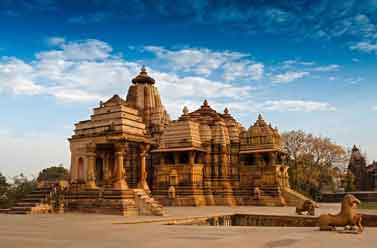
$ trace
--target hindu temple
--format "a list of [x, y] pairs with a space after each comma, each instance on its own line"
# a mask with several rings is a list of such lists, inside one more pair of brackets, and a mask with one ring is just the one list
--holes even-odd
[[191, 111], [183, 105], [181, 117], [172, 121], [164, 106], [157, 87], [159, 83], [150, 77], [144, 66], [140, 73], [133, 79], [125, 98], [116, 95], [95, 107], [89, 119], [76, 122], [73, 135], [69, 139], [71, 155], [70, 178], [69, 185], [64, 195], [64, 211], [77, 211], [128, 215], [137, 214], [148, 214], [161, 215], [164, 211], [163, 206], [241, 205], [265, 205], [274, 206], [295, 205], [297, 200], [304, 199], [301, 195], [290, 189], [285, 154], [282, 147], [282, 142], [278, 129], [265, 121], [260, 114], [247, 130], [235, 119], [226, 107], [221, 113], [212, 108], [206, 99], [198, 109]]

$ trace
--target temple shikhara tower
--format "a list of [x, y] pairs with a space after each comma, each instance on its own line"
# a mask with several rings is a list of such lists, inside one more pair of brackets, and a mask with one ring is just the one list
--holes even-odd
[[266, 122], [260, 114], [247, 130], [235, 119], [227, 108], [221, 113], [212, 108], [207, 100], [196, 110], [190, 111], [187, 107], [183, 107], [181, 116], [176, 120], [171, 120], [164, 106], [157, 88], [158, 84], [143, 67], [140, 73], [133, 80], [125, 99], [116, 95], [94, 108], [90, 119], [81, 121], [75, 124], [74, 134], [69, 139], [71, 155], [70, 180], [68, 188], [64, 194], [64, 211], [94, 212], [126, 215], [139, 214], [147, 214], [160, 215], [164, 214], [163, 205], [182, 206], [221, 205], [265, 205], [276, 206], [293, 205], [304, 197], [290, 189], [285, 154], [282, 150], [282, 142], [278, 130]]
[[366, 159], [361, 153], [360, 149], [354, 145], [352, 151], [348, 167], [348, 171], [352, 174], [355, 180], [354, 184], [355, 190], [360, 191], [373, 191], [377, 189], [377, 162], [373, 161], [370, 165], [367, 165]]

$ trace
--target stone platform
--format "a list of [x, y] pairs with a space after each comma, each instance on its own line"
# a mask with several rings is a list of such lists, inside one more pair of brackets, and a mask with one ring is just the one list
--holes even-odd
[[[321, 232], [315, 227], [249, 227], [233, 226], [229, 227], [170, 225], [165, 225], [156, 221], [180, 218], [191, 218], [195, 216], [205, 216], [240, 213], [294, 215], [294, 207], [226, 207], [214, 206], [212, 207], [167, 207], [167, 217], [147, 216], [130, 216], [125, 217], [109, 215], [87, 214], [73, 214], [27, 215], [12, 215], [0, 214], [0, 239], [2, 248], [17, 247], [39, 248], [44, 247], [78, 247], [82, 248], [111, 247], [138, 247], [142, 248], [149, 247], [217, 247], [301, 247], [340, 247], [344, 248], [351, 247], [373, 247], [377, 242], [377, 228], [366, 228], [363, 234], [359, 235], [336, 232]], [[320, 204], [317, 214], [328, 212], [338, 212], [339, 204]], [[365, 211], [365, 213], [377, 213], [374, 211]], [[130, 224], [113, 224], [126, 222]]]
[[356, 197], [363, 202], [377, 202], [377, 191], [358, 191], [356, 192], [350, 192], [330, 193], [323, 193], [321, 196], [321, 202], [338, 202], [342, 201], [342, 200], [346, 194], [352, 194]]

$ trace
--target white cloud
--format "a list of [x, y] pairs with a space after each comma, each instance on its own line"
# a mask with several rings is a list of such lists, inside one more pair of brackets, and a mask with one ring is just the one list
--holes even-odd
[[289, 66], [287, 67], [294, 65], [311, 66], [315, 65], [316, 63], [312, 61], [308, 61], [292, 60], [287, 60], [282, 62], [282, 64], [285, 66]]
[[152, 46], [146, 46], [144, 49], [155, 54], [158, 58], [163, 60], [170, 64], [175, 70], [180, 70], [188, 72], [193, 72], [199, 75], [207, 76], [212, 73], [212, 71], [217, 69], [228, 60], [237, 60], [248, 55], [236, 52], [214, 52], [208, 49], [200, 49], [190, 48], [178, 50], [169, 50], [162, 47]]
[[154, 46], [146, 46], [143, 50], [151, 52], [156, 55], [157, 58], [163, 60], [163, 62], [168, 64], [170, 69], [177, 72], [190, 72], [198, 75], [207, 77], [211, 75], [215, 72], [222, 73], [222, 78], [227, 81], [231, 81], [238, 79], [260, 80], [263, 76], [264, 70], [264, 65], [249, 59], [250, 55], [248, 54], [230, 51], [224, 51], [220, 52], [202, 48], [187, 48], [179, 50], [170, 50], [162, 47]]
[[[18, 94], [43, 94], [55, 97], [61, 101], [82, 102], [89, 101], [104, 100], [112, 95], [121, 92], [126, 92], [132, 78], [138, 74], [141, 66], [136, 63], [127, 61], [118, 56], [114, 56], [111, 47], [105, 42], [94, 40], [88, 40], [76, 42], [67, 42], [63, 43], [54, 41], [58, 48], [38, 53], [35, 60], [29, 63], [15, 58], [3, 58], [0, 62], [0, 90]], [[233, 98], [248, 95], [253, 88], [249, 86], [238, 86], [211, 80], [197, 76], [179, 76], [173, 72], [166, 73], [148, 68], [149, 73], [155, 78], [164, 98], [170, 98], [174, 100], [181, 98]], [[256, 65], [247, 65], [245, 70], [251, 70], [250, 74], [260, 74], [261, 69]]]
[[356, 50], [368, 53], [372, 53], [373, 52], [377, 53], [377, 43], [371, 43], [363, 41], [364, 42], [359, 42], [354, 45], [353, 45], [349, 48], [352, 50]]
[[88, 39], [83, 41], [75, 42], [56, 43], [57, 42], [55, 39], [55, 45], [57, 45], [61, 50], [56, 50], [38, 53], [37, 58], [41, 60], [58, 60], [56, 59], [64, 60], [70, 60], [74, 61], [83, 60], [91, 61], [107, 59], [111, 56], [112, 48], [106, 43], [102, 41], [92, 39]]
[[354, 78], [346, 78], [345, 81], [350, 85], [357, 85], [365, 79], [361, 77], [356, 77]]
[[275, 83], [288, 83], [297, 80], [306, 76], [310, 74], [309, 72], [303, 71], [289, 71], [281, 74], [273, 75], [271, 77], [272, 82]]
[[264, 72], [264, 65], [260, 63], [252, 63], [243, 61], [241, 62], [231, 62], [224, 64], [223, 68], [224, 70], [223, 79], [227, 81], [234, 81], [235, 79], [246, 78], [253, 80], [258, 80], [262, 79]]
[[47, 43], [51, 46], [57, 46], [61, 45], [65, 43], [65, 38], [63, 37], [51, 37], [47, 39]]
[[16, 58], [3, 57], [0, 61], [0, 91], [17, 94], [25, 94], [29, 95], [44, 94], [54, 96], [60, 100], [69, 101], [87, 101], [104, 98], [114, 93], [126, 90], [124, 83], [129, 83], [132, 77], [137, 73], [139, 69], [137, 64], [132, 62], [128, 62], [111, 54], [112, 49], [108, 44], [101, 41], [93, 40], [64, 43], [58, 45], [58, 49], [40, 52], [36, 55], [36, 59], [29, 63]]
[[277, 111], [281, 112], [286, 111], [299, 111], [303, 112], [324, 111], [334, 111], [337, 109], [329, 104], [330, 103], [324, 102], [311, 101], [293, 100], [277, 100], [275, 101], [267, 101], [260, 105], [259, 108], [266, 111]]
[[[54, 97], [59, 101], [82, 102], [105, 100], [114, 94], [125, 93], [132, 79], [140, 71], [140, 65], [113, 55], [112, 48], [105, 42], [94, 40], [90, 40], [75, 42], [60, 41], [55, 43], [58, 48], [38, 53], [35, 60], [29, 63], [15, 58], [1, 58], [0, 63], [0, 91], [16, 94], [41, 95], [48, 95]], [[320, 111], [331, 108], [327, 103], [296, 101], [269, 101], [261, 104], [252, 100], [253, 87], [249, 85], [237, 85], [213, 80], [195, 75], [187, 76], [181, 76], [174, 72], [163, 72], [148, 67], [148, 73], [156, 79], [162, 98], [170, 113], [174, 115], [180, 113], [182, 105], [194, 106], [201, 103], [206, 98], [217, 107], [231, 106], [237, 112], [254, 112], [260, 109], [266, 109], [270, 111]], [[229, 82], [245, 76], [257, 80], [263, 76], [264, 64], [255, 63], [245, 60], [236, 61], [223, 63], [224, 76]], [[273, 76], [273, 82], [289, 82], [306, 76], [310, 72], [302, 72], [292, 71], [286, 73]], [[179, 66], [183, 66], [183, 61], [189, 58], [184, 56], [177, 59]], [[228, 55], [240, 58], [240, 54]], [[202, 63], [202, 58], [196, 60]], [[224, 54], [232, 54], [228, 52]]]
[[0, 91], [10, 91], [15, 94], [20, 94], [33, 95], [41, 93], [43, 91], [43, 87], [37, 84], [33, 81], [31, 77], [34, 71], [32, 66], [16, 58], [10, 57], [3, 57], [0, 61]]
[[336, 64], [330, 64], [332, 65], [322, 66], [316, 67], [312, 69], [313, 71], [322, 72], [331, 72], [339, 70], [340, 66]]
[[373, 111], [377, 111], [377, 106], [373, 106], [372, 109]]

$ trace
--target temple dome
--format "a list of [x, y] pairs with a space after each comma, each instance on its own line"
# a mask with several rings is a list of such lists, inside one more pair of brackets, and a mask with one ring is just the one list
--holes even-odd
[[155, 80], [149, 76], [148, 75], [145, 67], [144, 65], [141, 69], [140, 73], [136, 77], [132, 79], [132, 83], [137, 84], [154, 84], [155, 82]]
[[249, 137], [249, 140], [253, 142], [253, 141], [258, 140], [262, 143], [277, 143], [277, 144], [281, 142], [280, 135], [277, 129], [275, 129], [270, 125], [272, 124], [268, 125], [264, 120], [263, 117], [259, 114], [257, 121], [248, 129], [247, 133], [247, 137]]

